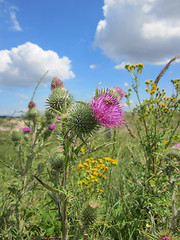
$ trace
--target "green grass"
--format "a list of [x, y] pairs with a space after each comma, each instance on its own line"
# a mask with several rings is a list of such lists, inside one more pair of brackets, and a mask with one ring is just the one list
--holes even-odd
[[[77, 183], [79, 179], [77, 172], [77, 164], [84, 161], [88, 157], [92, 157], [95, 159], [106, 157], [112, 157], [118, 159], [118, 165], [113, 168], [111, 174], [107, 175], [107, 179], [102, 186], [104, 191], [99, 200], [101, 200], [98, 221], [88, 229], [89, 239], [96, 240], [111, 239], [118, 240], [151, 239], [149, 238], [144, 238], [141, 232], [143, 231], [154, 236], [159, 234], [159, 230], [169, 229], [172, 213], [171, 204], [172, 190], [170, 185], [167, 185], [161, 193], [161, 191], [154, 194], [146, 176], [147, 171], [142, 150], [136, 139], [129, 135], [129, 131], [124, 127], [116, 129], [116, 143], [113, 144], [114, 133], [113, 129], [102, 128], [99, 133], [93, 136], [89, 144], [85, 148], [85, 154], [78, 158], [78, 163], [73, 162], [70, 173], [71, 177], [71, 181], [68, 187], [68, 209], [70, 228], [70, 234], [76, 234], [76, 231], [80, 224], [79, 219], [85, 203], [84, 201], [92, 197], [85, 188], [82, 192]], [[48, 162], [51, 150], [59, 145], [55, 135], [56, 131], [49, 140], [50, 144], [36, 156], [33, 166], [28, 177], [29, 184], [33, 183], [27, 192], [19, 202], [21, 225], [24, 226], [24, 238], [13, 238], [16, 239], [32, 239], [32, 234], [48, 237], [59, 236], [61, 225], [57, 211], [57, 204], [56, 204], [57, 195], [46, 190], [36, 181], [34, 181], [33, 174], [38, 175], [41, 180], [53, 187], [57, 185], [52, 183], [56, 173], [50, 169]], [[17, 197], [21, 190], [22, 177], [12, 172], [0, 163], [0, 189], [2, 194], [0, 198], [0, 208], [4, 210], [0, 215], [0, 225], [5, 230], [4, 218], [7, 222], [7, 229], [2, 233], [8, 236], [1, 239], [8, 239], [12, 234], [16, 235], [16, 227], [14, 227], [14, 233], [8, 226], [16, 226], [16, 212]], [[11, 161], [17, 160], [17, 155], [14, 150], [10, 135], [11, 129], [16, 126], [16, 123], [11, 124], [0, 118], [0, 121], [4, 127], [10, 126], [9, 131], [0, 131], [0, 152], [1, 160], [11, 166]], [[134, 127], [130, 114], [128, 112], [127, 120], [129, 126], [133, 131]], [[157, 183], [162, 185], [168, 182], [167, 175]], [[106, 142], [111, 144], [95, 151], [94, 150], [99, 146]], [[87, 154], [89, 145], [93, 151]], [[156, 229], [154, 224], [156, 222]]]

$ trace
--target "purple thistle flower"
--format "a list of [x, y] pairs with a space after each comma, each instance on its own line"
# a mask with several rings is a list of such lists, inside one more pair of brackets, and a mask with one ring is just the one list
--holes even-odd
[[180, 149], [180, 143], [178, 143], [174, 145], [173, 148], [177, 148]]
[[55, 124], [50, 124], [52, 125], [48, 125], [48, 127], [50, 130], [54, 130], [56, 126]]
[[33, 131], [28, 127], [24, 127], [23, 129], [22, 127], [22, 132], [27, 133], [31, 133]]
[[117, 97], [119, 101], [122, 100], [123, 96], [124, 98], [125, 92], [122, 88], [117, 87], [113, 87], [115, 88], [112, 88], [112, 92], [116, 95], [114, 96]]
[[123, 125], [124, 121], [124, 117], [125, 113], [124, 112], [120, 103], [116, 97], [114, 97], [112, 93], [107, 92], [103, 92], [97, 97], [95, 97], [91, 105], [91, 108], [93, 112], [93, 115], [100, 124], [109, 127], [119, 126]]
[[170, 240], [170, 237], [166, 236], [165, 236], [160, 239], [162, 240]]

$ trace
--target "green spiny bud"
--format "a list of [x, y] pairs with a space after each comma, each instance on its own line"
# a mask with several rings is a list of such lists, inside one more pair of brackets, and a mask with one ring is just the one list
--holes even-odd
[[96, 119], [92, 116], [93, 114], [92, 110], [89, 104], [83, 102], [79, 102], [77, 105], [72, 108], [68, 115], [67, 120], [67, 124], [75, 134], [80, 137], [82, 136], [94, 134], [92, 133], [94, 132], [100, 127]]
[[64, 158], [65, 158], [63, 154], [59, 152], [57, 152], [53, 154], [50, 159], [50, 162], [52, 169], [59, 171], [59, 170], [63, 170], [64, 166]]
[[66, 104], [66, 108], [69, 108], [72, 102], [72, 97], [69, 95], [68, 95], [67, 91], [63, 90], [65, 89], [58, 88], [56, 89], [54, 89], [51, 93], [49, 97], [46, 102], [47, 104], [47, 105], [52, 112], [53, 110], [53, 109], [58, 111], [61, 112], [63, 111], [63, 109], [65, 106]]
[[177, 161], [178, 163], [180, 160], [180, 153], [179, 149], [173, 149], [169, 151], [168, 151], [165, 157], [166, 160], [172, 159]]
[[99, 205], [96, 201], [92, 200], [88, 202], [85, 206], [82, 212], [82, 220], [84, 227], [87, 227], [91, 225], [96, 221], [98, 214], [98, 209]]
[[56, 116], [54, 112], [49, 110], [45, 111], [45, 112], [44, 116], [45, 114], [46, 123], [49, 125], [53, 123], [55, 119]]
[[29, 119], [33, 120], [37, 118], [38, 114], [38, 110], [34, 107], [32, 109], [31, 107], [27, 113], [27, 115], [28, 119]]
[[55, 116], [54, 112], [47, 110], [46, 112], [45, 110], [45, 115], [46, 119], [50, 120], [54, 119], [56, 115]]
[[16, 142], [20, 141], [22, 137], [22, 132], [18, 129], [16, 129], [12, 131], [12, 133], [11, 137], [14, 142]]

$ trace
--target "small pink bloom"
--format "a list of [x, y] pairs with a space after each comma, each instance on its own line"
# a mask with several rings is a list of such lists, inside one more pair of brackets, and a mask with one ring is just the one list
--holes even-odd
[[62, 150], [63, 152], [64, 150], [61, 146], [60, 144], [58, 147], [58, 148]]
[[31, 133], [33, 131], [28, 127], [24, 127], [23, 129], [22, 127], [22, 132], [27, 133]]
[[122, 88], [117, 87], [113, 87], [115, 88], [112, 88], [114, 94], [115, 91], [115, 96], [119, 97], [118, 98], [118, 100], [122, 100], [123, 96], [124, 98], [125, 92]]
[[56, 126], [55, 124], [50, 124], [52, 125], [48, 125], [48, 127], [50, 130], [54, 130]]
[[59, 116], [56, 117], [58, 118], [56, 119], [61, 120], [61, 117]]
[[170, 237], [169, 236], [165, 236], [160, 239], [162, 240], [170, 240]]
[[178, 143], [174, 145], [173, 148], [175, 148], [180, 149], [180, 143]]

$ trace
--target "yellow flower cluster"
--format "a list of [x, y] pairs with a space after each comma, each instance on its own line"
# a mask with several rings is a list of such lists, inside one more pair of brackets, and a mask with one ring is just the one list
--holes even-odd
[[79, 163], [78, 166], [78, 174], [79, 172], [81, 176], [81, 180], [79, 181], [78, 182], [79, 185], [83, 185], [86, 186], [87, 189], [90, 189], [95, 187], [97, 193], [101, 193], [104, 191], [99, 188], [99, 187], [103, 181], [107, 179], [107, 176], [106, 176], [108, 169], [111, 169], [111, 167], [118, 164], [118, 163], [117, 159], [112, 159], [108, 157], [104, 157], [103, 159], [100, 158], [96, 160], [92, 158], [87, 158], [83, 163]]
[[134, 64], [130, 65], [128, 64], [124, 67], [130, 72], [133, 70], [137, 70], [138, 72], [142, 72], [143, 68], [144, 70], [144, 65], [141, 63], [139, 63], [135, 65]]
[[81, 151], [82, 153], [86, 151], [85, 150], [82, 146], [81, 148]]
[[151, 97], [150, 99], [145, 101], [144, 104], [145, 108], [144, 106], [143, 114], [144, 116], [148, 116], [151, 112], [156, 112], [157, 114], [159, 111], [161, 116], [163, 113], [167, 113], [169, 108], [172, 106], [173, 106], [173, 102], [177, 100], [172, 97], [165, 96], [166, 92], [164, 88], [161, 92], [160, 89], [160, 88], [156, 86], [153, 80], [146, 80], [145, 83], [147, 86], [145, 89], [145, 91], [149, 93]]

